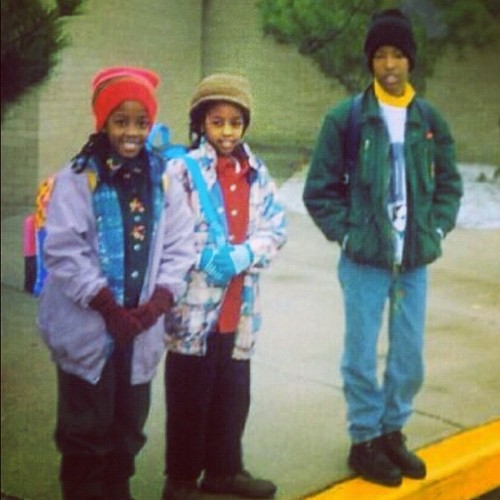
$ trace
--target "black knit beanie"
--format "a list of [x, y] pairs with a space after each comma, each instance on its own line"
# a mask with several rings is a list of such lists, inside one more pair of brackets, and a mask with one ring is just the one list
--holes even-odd
[[374, 14], [369, 25], [364, 47], [364, 51], [366, 56], [369, 69], [372, 71], [372, 60], [375, 53], [378, 48], [384, 45], [388, 45], [396, 47], [402, 51], [409, 60], [410, 71], [414, 68], [416, 53], [416, 45], [410, 21], [399, 9], [388, 9]]

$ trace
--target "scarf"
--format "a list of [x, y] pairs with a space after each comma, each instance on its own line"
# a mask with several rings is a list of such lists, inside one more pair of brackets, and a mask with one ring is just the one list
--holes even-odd
[[382, 87], [377, 80], [374, 80], [374, 92], [377, 99], [385, 104], [392, 106], [399, 107], [407, 107], [415, 95], [415, 91], [410, 83], [406, 82], [403, 95], [401, 96], [395, 96], [388, 93]]
[[[98, 235], [98, 252], [101, 268], [115, 297], [116, 302], [123, 305], [124, 301], [125, 287], [124, 223], [117, 191], [109, 181], [111, 175], [124, 166], [114, 168], [112, 172], [100, 161], [96, 158], [92, 158], [87, 165], [87, 174], [92, 191], [92, 200]], [[164, 189], [162, 183], [164, 164], [158, 156], [144, 154], [143, 158], [145, 161], [144, 168], [148, 168], [152, 187], [153, 232], [151, 237], [153, 241], [163, 206]], [[136, 162], [134, 166], [131, 168], [136, 168]]]

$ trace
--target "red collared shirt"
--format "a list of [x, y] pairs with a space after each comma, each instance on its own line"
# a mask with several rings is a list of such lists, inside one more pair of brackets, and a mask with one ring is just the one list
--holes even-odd
[[[217, 162], [217, 175], [222, 191], [229, 235], [229, 244], [240, 244], [245, 242], [247, 234], [249, 218], [249, 202], [250, 186], [248, 180], [249, 165], [246, 158], [239, 158], [219, 156]], [[218, 320], [217, 329], [219, 333], [228, 333], [236, 331], [240, 316], [244, 274], [240, 274], [232, 279], [227, 289]]]

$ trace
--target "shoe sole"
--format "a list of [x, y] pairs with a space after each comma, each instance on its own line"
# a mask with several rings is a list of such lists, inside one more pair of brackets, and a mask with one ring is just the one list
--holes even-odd
[[202, 484], [200, 490], [205, 493], [217, 495], [233, 495], [238, 496], [244, 498], [255, 498], [268, 499], [274, 497], [277, 490], [276, 488], [273, 492], [261, 493], [255, 493], [247, 492], [240, 490], [228, 488], [217, 488], [207, 487]]
[[425, 479], [426, 475], [426, 472], [417, 474], [409, 472], [406, 472], [402, 470], [401, 472], [403, 476], [408, 478], [415, 479]]
[[400, 469], [402, 476], [413, 479], [423, 479], [426, 477], [427, 473], [425, 466], [423, 470], [419, 472], [408, 470], [406, 470], [399, 465], [397, 460], [392, 459], [388, 454], [388, 456], [389, 460], [396, 466]]
[[393, 479], [381, 479], [377, 477], [370, 476], [363, 473], [359, 470], [352, 464], [349, 461], [348, 466], [363, 479], [369, 482], [385, 486], [394, 487], [401, 486], [403, 478], [402, 479], [403, 473], [400, 477], [396, 477]]
[[392, 480], [393, 479], [382, 480], [379, 478], [377, 478], [365, 475], [358, 473], [361, 477], [363, 479], [366, 481], [380, 485], [385, 486], [392, 487], [396, 487], [401, 486], [402, 482], [402, 478], [396, 478]]

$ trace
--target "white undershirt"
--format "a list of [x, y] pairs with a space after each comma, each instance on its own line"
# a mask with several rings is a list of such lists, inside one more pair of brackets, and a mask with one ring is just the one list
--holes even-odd
[[407, 108], [405, 107], [398, 107], [385, 104], [379, 101], [380, 107], [382, 111], [382, 115], [388, 130], [391, 143], [404, 143]]
[[395, 263], [402, 264], [407, 216], [406, 169], [404, 155], [404, 145], [407, 108], [392, 106], [379, 102], [383, 118], [386, 124], [389, 136], [391, 147], [391, 160], [392, 160], [390, 177], [391, 179], [388, 203], [388, 213], [393, 229], [394, 241]]

